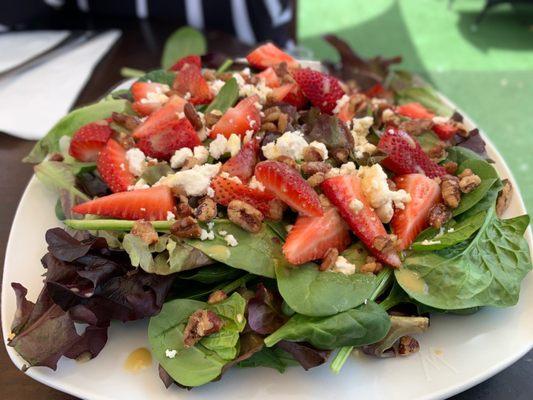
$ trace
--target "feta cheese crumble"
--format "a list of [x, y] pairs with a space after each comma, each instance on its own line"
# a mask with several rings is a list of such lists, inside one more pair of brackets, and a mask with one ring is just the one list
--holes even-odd
[[317, 150], [320, 155], [322, 159], [322, 160], [326, 160], [328, 157], [328, 152], [327, 148], [324, 143], [318, 142], [319, 141], [314, 141], [310, 143], [309, 146], [312, 147]]
[[377, 150], [376, 146], [368, 142], [367, 137], [368, 136], [370, 127], [372, 126], [374, 121], [372, 117], [367, 116], [362, 118], [354, 118], [352, 122], [352, 128], [351, 133], [353, 137], [354, 141], [354, 154], [356, 158], [362, 158], [366, 154], [373, 155]]
[[236, 155], [240, 151], [241, 145], [241, 141], [239, 136], [235, 134], [230, 135], [229, 139], [219, 133], [216, 138], [210, 143], [209, 148], [209, 154], [215, 159], [221, 158], [224, 154], [228, 153], [232, 156]]
[[326, 178], [329, 178], [337, 176], [356, 174], [357, 172], [356, 166], [352, 161], [342, 164], [340, 168], [336, 168], [336, 167], [330, 169], [326, 174]]
[[235, 134], [231, 134], [227, 142], [226, 148], [226, 152], [229, 152], [232, 157], [234, 156], [240, 151], [241, 147], [241, 140], [239, 136]]
[[209, 197], [213, 198], [215, 196], [215, 192], [213, 188], [209, 186], [207, 189], [206, 194]]
[[338, 256], [333, 267], [330, 271], [338, 273], [341, 273], [345, 275], [350, 275], [354, 274], [356, 270], [356, 266], [348, 261], [345, 257], [341, 256]]
[[333, 113], [336, 114], [338, 114], [346, 104], [350, 101], [350, 97], [348, 95], [344, 94], [341, 98], [337, 100], [335, 108], [333, 109]]
[[207, 240], [212, 240], [215, 238], [214, 233], [212, 230], [208, 231], [202, 228], [200, 236], [200, 240], [204, 241]]
[[364, 205], [359, 199], [353, 199], [349, 204], [350, 209], [355, 213], [356, 213], [363, 209]]
[[280, 156], [287, 156], [297, 161], [303, 159], [303, 154], [304, 150], [308, 145], [307, 141], [306, 141], [302, 132], [298, 130], [294, 131], [290, 131], [286, 132], [274, 142], [271, 142], [261, 148], [266, 159], [275, 159]]
[[241, 179], [240, 178], [236, 176], [232, 176], [228, 173], [224, 171], [219, 175], [224, 178], [235, 182], [241, 184], [243, 183]]
[[207, 148], [205, 146], [199, 145], [200, 146], [195, 146], [193, 150], [193, 156], [197, 159], [200, 164], [205, 164], [207, 161], [209, 156], [209, 152]]
[[141, 178], [133, 185], [128, 186], [127, 190], [129, 191], [134, 190], [142, 189], [146, 189], [150, 188], [150, 187], [145, 180]]
[[250, 180], [248, 185], [250, 188], [262, 191], [266, 190], [265, 189], [264, 185], [259, 181], [257, 179], [254, 174]]
[[132, 148], [126, 151], [126, 159], [128, 163], [128, 169], [133, 175], [137, 176], [141, 176], [144, 172], [147, 166], [145, 154], [141, 150], [137, 148]]
[[439, 240], [431, 240], [425, 239], [425, 240], [421, 242], [421, 245], [427, 246], [432, 245], [441, 244], [441, 241]]
[[171, 158], [170, 160], [170, 164], [173, 169], [177, 169], [183, 166], [183, 165], [188, 157], [192, 157], [193, 153], [191, 149], [187, 148], [182, 148], [177, 150], [176, 150], [174, 154]]
[[234, 247], [238, 245], [238, 242], [235, 237], [231, 234], [227, 234], [224, 238], [226, 242], [229, 246]]
[[170, 359], [174, 359], [177, 354], [177, 350], [172, 349], [166, 349], [165, 352], [165, 356]]
[[202, 196], [206, 194], [212, 178], [220, 171], [221, 163], [211, 164], [197, 165], [190, 169], [174, 173], [160, 179], [155, 185], [165, 185], [173, 188], [180, 187], [185, 191], [188, 196]]
[[166, 218], [167, 221], [171, 221], [176, 219], [176, 217], [174, 213], [170, 211], [167, 211]]
[[215, 81], [209, 82], [208, 81], [208, 85], [210, 89], [210, 90], [215, 97], [219, 92], [221, 88], [225, 85], [225, 81], [218, 79], [213, 80]]
[[239, 87], [239, 97], [249, 97], [254, 95], [258, 95], [260, 103], [265, 103], [269, 94], [272, 92], [272, 89], [265, 84], [265, 79], [260, 79], [256, 85], [247, 83], [240, 73], [234, 73], [233, 76], [236, 80]]
[[169, 86], [165, 84], [161, 84], [156, 86], [153, 90], [148, 92], [145, 98], [140, 99], [140, 103], [144, 104], [151, 103], [157, 103], [162, 104], [168, 101], [169, 97], [164, 94], [170, 90]]

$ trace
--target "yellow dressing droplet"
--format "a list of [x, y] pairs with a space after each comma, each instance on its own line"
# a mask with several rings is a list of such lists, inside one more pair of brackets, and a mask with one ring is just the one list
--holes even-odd
[[408, 290], [412, 292], [423, 294], [428, 294], [428, 287], [425, 281], [420, 277], [418, 273], [403, 268], [398, 270], [396, 274], [397, 279], [401, 286]]
[[215, 245], [209, 249], [209, 253], [208, 255], [213, 258], [220, 260], [225, 260], [229, 258], [231, 254], [230, 250], [225, 246], [221, 245]]
[[150, 366], [152, 362], [152, 356], [149, 350], [143, 347], [144, 348], [139, 348], [130, 353], [127, 358], [124, 364], [124, 369], [129, 372], [136, 373]]

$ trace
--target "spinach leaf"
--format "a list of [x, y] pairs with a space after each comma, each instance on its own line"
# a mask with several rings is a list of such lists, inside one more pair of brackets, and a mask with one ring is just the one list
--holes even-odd
[[35, 174], [42, 183], [49, 188], [58, 192], [65, 190], [73, 197], [73, 200], [87, 201], [91, 199], [75, 187], [75, 177], [68, 165], [62, 162], [54, 161], [44, 161], [34, 167]]
[[24, 162], [33, 163], [38, 163], [44, 160], [47, 154], [60, 151], [59, 144], [60, 138], [64, 136], [71, 136], [81, 127], [85, 124], [110, 117], [113, 112], [125, 113], [129, 110], [128, 102], [124, 100], [107, 99], [85, 107], [76, 109], [58, 121], [51, 129], [33, 148], [29, 155], [23, 159]]
[[162, 178], [173, 172], [173, 171], [169, 164], [165, 162], [160, 162], [150, 166], [146, 168], [141, 177], [148, 185], [153, 185]]
[[235, 78], [230, 78], [222, 87], [217, 95], [205, 110], [205, 114], [214, 110], [218, 110], [223, 113], [233, 106], [237, 100], [239, 96], [239, 88], [237, 82]]
[[293, 365], [297, 365], [293, 358], [285, 351], [277, 347], [269, 348], [264, 346], [260, 351], [254, 354], [249, 358], [238, 363], [237, 366], [242, 368], [259, 367], [266, 367], [274, 369], [281, 373], [285, 372], [287, 367]]
[[479, 212], [486, 211], [490, 208], [495, 205], [499, 193], [503, 186], [502, 181], [498, 179], [492, 186], [482, 199], [478, 202], [471, 208], [466, 211], [460, 215], [456, 217], [456, 220], [461, 221], [479, 213]]
[[[275, 266], [278, 288], [281, 295], [290, 308], [300, 314], [311, 316], [329, 316], [358, 306], [370, 297], [376, 286], [377, 281], [376, 276], [372, 274], [356, 273], [349, 275], [329, 271], [321, 272], [316, 264], [308, 263], [297, 267], [282, 263]], [[356, 244], [342, 254], [357, 266], [364, 264], [366, 252], [360, 244]]]
[[[184, 242], [201, 251], [214, 260], [221, 262], [234, 268], [242, 269], [254, 274], [271, 278], [275, 278], [274, 265], [283, 261], [283, 256], [281, 252], [281, 241], [265, 224], [258, 233], [250, 233], [237, 226], [228, 220], [222, 219], [213, 220], [214, 225], [213, 230], [216, 237], [212, 240], [207, 240], [203, 241], [194, 239], [188, 239]], [[219, 231], [225, 231], [236, 238], [238, 245], [234, 247], [229, 246], [222, 235], [220, 235]]]
[[[439, 137], [432, 131], [427, 131], [419, 135], [413, 136], [420, 145], [425, 152], [430, 154], [433, 149], [437, 148], [441, 148], [446, 143], [439, 139]], [[439, 159], [436, 161], [438, 162], [442, 161], [446, 157], [443, 157]]]
[[287, 230], [288, 223], [282, 220], [276, 221], [270, 220], [266, 220], [265, 223], [272, 231], [278, 235], [280, 239], [285, 240], [288, 233]]
[[390, 319], [387, 313], [378, 305], [372, 301], [368, 301], [367, 304], [327, 317], [313, 317], [296, 314], [283, 326], [265, 339], [265, 345], [271, 347], [282, 340], [297, 341], [305, 341], [320, 349], [333, 349], [343, 346], [360, 346], [377, 342], [387, 335], [390, 325]]
[[184, 57], [190, 55], [201, 55], [205, 54], [207, 47], [206, 41], [204, 35], [194, 28], [186, 26], [179, 29], [169, 36], [164, 46], [161, 62], [162, 67], [166, 69], [170, 68], [175, 62]]
[[479, 306], [512, 306], [518, 301], [521, 281], [527, 273], [532, 268], [528, 245], [523, 235], [529, 223], [529, 219], [527, 215], [505, 220], [498, 219], [493, 206], [488, 210], [484, 223], [470, 242], [464, 242], [437, 253], [416, 253], [405, 260], [402, 268], [394, 271], [396, 278], [401, 287], [413, 298], [423, 304], [444, 310], [463, 309]]
[[172, 86], [176, 77], [176, 73], [162, 69], [158, 69], [149, 72], [140, 77], [137, 81], [144, 82], [153, 82], [158, 83], [165, 84], [172, 88]]
[[236, 279], [241, 276], [242, 276], [244, 272], [227, 266], [223, 264], [217, 264], [208, 266], [189, 271], [183, 273], [178, 276], [179, 279], [189, 280], [199, 282], [206, 284], [210, 284], [219, 283], [227, 281]]
[[464, 147], [454, 146], [447, 149], [447, 154], [448, 152], [447, 159], [449, 161], [453, 161], [459, 165], [463, 163], [464, 161], [474, 159], [483, 160], [483, 157], [469, 149]]

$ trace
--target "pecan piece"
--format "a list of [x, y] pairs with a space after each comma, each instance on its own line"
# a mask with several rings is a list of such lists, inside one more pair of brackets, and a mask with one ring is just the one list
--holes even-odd
[[459, 187], [462, 193], [466, 193], [470, 192], [480, 185], [481, 181], [481, 178], [475, 174], [474, 174], [472, 170], [467, 168], [458, 175], [459, 181]]
[[386, 253], [390, 252], [395, 251], [395, 246], [394, 242], [391, 237], [388, 235], [386, 236], [379, 236], [374, 239], [373, 246], [376, 250]]
[[189, 318], [183, 334], [184, 347], [187, 348], [192, 347], [204, 337], [220, 331], [223, 325], [223, 322], [219, 316], [210, 310], [198, 310], [191, 314]]
[[200, 238], [202, 229], [195, 218], [189, 216], [177, 219], [175, 223], [171, 226], [170, 230], [172, 234], [178, 237], [183, 238]]
[[301, 165], [301, 172], [305, 175], [310, 176], [320, 172], [321, 173], [326, 173], [331, 170], [332, 166], [328, 163], [321, 161], [306, 161], [308, 162], [303, 162]]
[[311, 187], [316, 187], [320, 185], [326, 178], [325, 179], [325, 174], [322, 172], [317, 172], [308, 178], [307, 181]]
[[458, 164], [452, 161], [446, 161], [442, 166], [444, 167], [448, 174], [453, 175], [457, 172]]
[[132, 131], [133, 130], [138, 127], [141, 123], [141, 121], [138, 117], [130, 115], [114, 112], [112, 114], [112, 120], [117, 124], [122, 126], [127, 129]]
[[268, 218], [272, 220], [277, 221], [281, 220], [283, 216], [283, 212], [284, 212], [286, 208], [286, 204], [281, 201], [282, 200], [276, 199], [274, 199], [269, 202], [269, 211], [267, 215]]
[[431, 208], [428, 215], [428, 221], [429, 225], [437, 229], [439, 229], [448, 221], [452, 218], [452, 214], [451, 210], [442, 203], [438, 203]]
[[425, 119], [414, 119], [412, 120], [407, 120], [400, 123], [399, 129], [403, 130], [412, 135], [416, 136], [420, 135], [425, 132], [431, 130], [433, 123], [431, 120]]
[[277, 132], [278, 130], [277, 126], [272, 122], [266, 122], [261, 125], [261, 130], [265, 131], [266, 132]]
[[320, 272], [321, 271], [325, 271], [331, 269], [334, 265], [339, 255], [339, 252], [337, 248], [329, 248], [325, 254], [319, 267]]
[[219, 110], [214, 109], [206, 114], [205, 115], [205, 123], [208, 128], [212, 128], [218, 121], [221, 117], [223, 113]]
[[178, 198], [175, 215], [178, 217], [185, 217], [190, 216], [194, 213], [193, 212], [192, 208], [189, 206], [188, 199], [185, 195], [181, 194], [177, 196]]
[[371, 273], [375, 274], [382, 270], [383, 269], [383, 265], [377, 261], [374, 257], [368, 256], [367, 257], [365, 261], [365, 264], [361, 265], [360, 270], [360, 272], [367, 273]]
[[512, 185], [508, 179], [505, 179], [501, 182], [503, 183], [503, 187], [498, 196], [496, 204], [496, 212], [499, 218], [502, 216], [509, 206], [511, 200], [512, 194]]
[[303, 149], [303, 160], [307, 162], [318, 162], [322, 161], [322, 155], [318, 149], [316, 147], [312, 146], [308, 146]]
[[145, 243], [149, 245], [158, 242], [158, 235], [152, 225], [149, 221], [140, 220], [135, 221], [131, 230], [131, 234], [138, 237]]
[[339, 148], [332, 151], [332, 157], [337, 161], [341, 163], [346, 163], [348, 160], [349, 155], [349, 151], [347, 149], [343, 148]]
[[261, 230], [262, 222], [264, 218], [262, 213], [258, 210], [249, 204], [245, 202], [238, 200], [232, 200], [228, 205], [227, 211], [229, 220], [249, 232], [256, 233]]
[[216, 290], [210, 294], [207, 302], [209, 303], [207, 304], [214, 304], [222, 301], [226, 299], [227, 299], [227, 295], [224, 291], [220, 290]]
[[217, 213], [217, 207], [216, 202], [211, 198], [206, 196], [199, 200], [198, 204], [194, 211], [194, 215], [199, 221], [206, 222], [211, 220], [216, 217]]
[[200, 117], [192, 104], [187, 102], [184, 107], [184, 112], [185, 116], [189, 121], [196, 131], [203, 129], [203, 124]]
[[407, 336], [403, 336], [399, 339], [398, 346], [398, 355], [403, 356], [405, 356], [418, 352], [420, 348], [419, 342], [414, 338], [410, 336], [406, 335]]
[[457, 208], [459, 204], [461, 197], [461, 191], [459, 185], [459, 180], [456, 176], [447, 175], [442, 178], [441, 183], [441, 194], [444, 202], [448, 207], [453, 208]]
[[297, 170], [299, 170], [299, 166], [296, 162], [295, 160], [290, 157], [283, 155], [276, 157], [275, 161], [281, 162], [287, 164], [288, 166]]

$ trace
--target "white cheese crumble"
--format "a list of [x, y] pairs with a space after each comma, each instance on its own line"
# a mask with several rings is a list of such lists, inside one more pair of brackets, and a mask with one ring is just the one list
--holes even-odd
[[250, 180], [248, 186], [253, 189], [259, 190], [260, 191], [264, 191], [265, 189], [264, 185], [258, 180], [257, 179], [254, 174]]
[[392, 121], [395, 119], [396, 115], [393, 110], [388, 108], [383, 111], [381, 117], [383, 123], [387, 122]]
[[147, 166], [145, 154], [141, 150], [137, 148], [132, 148], [126, 151], [126, 159], [128, 163], [128, 168], [131, 173], [136, 176], [141, 176], [144, 172]]
[[221, 230], [218, 232], [221, 236], [225, 236], [227, 235], [227, 231], [223, 230]]
[[215, 196], [215, 192], [213, 188], [209, 186], [207, 189], [206, 193], [208, 197], [214, 198], [213, 197]]
[[259, 98], [260, 103], [265, 103], [269, 94], [273, 91], [271, 88], [267, 86], [264, 79], [260, 79], [256, 85], [246, 83], [246, 82], [240, 73], [234, 73], [233, 76], [236, 80], [239, 87], [239, 97], [250, 97], [256, 94]]
[[210, 143], [209, 148], [209, 152], [211, 156], [215, 159], [221, 158], [224, 154], [228, 153], [232, 156], [236, 155], [240, 151], [241, 145], [241, 140], [239, 136], [235, 134], [230, 135], [229, 139], [219, 133], [216, 138]]
[[336, 114], [338, 114], [346, 104], [350, 101], [350, 97], [348, 95], [344, 94], [341, 98], [337, 100], [335, 108], [333, 109], [333, 113]]
[[215, 97], [219, 92], [221, 88], [225, 85], [225, 82], [224, 81], [219, 79], [215, 79], [214, 81], [210, 82], [208, 82], [208, 87], [209, 85], [210, 90]]
[[201, 146], [195, 146], [193, 150], [193, 156], [197, 159], [200, 164], [205, 164], [207, 161], [209, 156], [209, 152], [207, 148], [205, 146], [199, 145]]
[[354, 118], [352, 122], [352, 128], [351, 133], [353, 137], [354, 141], [354, 154], [356, 158], [362, 158], [366, 154], [373, 155], [377, 150], [376, 146], [368, 142], [367, 137], [368, 136], [370, 127], [372, 126], [374, 121], [372, 117], [367, 116], [362, 118]]
[[165, 356], [170, 359], [174, 359], [177, 354], [177, 350], [172, 349], [166, 349], [165, 352]]
[[322, 160], [326, 160], [328, 157], [328, 152], [327, 148], [324, 143], [318, 142], [319, 141], [314, 141], [310, 143], [309, 146], [312, 147], [317, 150], [320, 155], [322, 159]]
[[294, 131], [290, 131], [286, 132], [274, 142], [271, 142], [261, 148], [266, 159], [275, 159], [280, 156], [287, 156], [295, 160], [299, 160], [303, 159], [303, 154], [304, 150], [308, 145], [307, 141], [306, 141], [302, 132], [298, 130]]
[[356, 266], [348, 261], [345, 257], [339, 255], [333, 267], [330, 271], [338, 273], [341, 273], [345, 275], [350, 275], [354, 274], [356, 270]]
[[188, 196], [201, 196], [206, 194], [212, 178], [220, 171], [221, 163], [215, 164], [195, 165], [192, 169], [176, 172], [160, 179], [155, 185], [165, 185], [173, 188], [180, 187], [185, 191]]
[[171, 157], [170, 162], [171, 167], [175, 169], [182, 167], [188, 157], [192, 157], [193, 153], [191, 149], [187, 147], [176, 150], [173, 156]]
[[240, 151], [241, 147], [241, 141], [240, 136], [236, 135], [237, 134], [232, 133], [229, 138], [227, 142], [227, 144], [226, 151], [229, 152], [232, 157], [234, 156]]
[[[252, 130], [247, 130], [243, 138], [243, 144], [245, 144], [249, 142], [252, 138], [254, 134], [254, 131]], [[256, 120], [252, 120], [251, 122], [250, 120], [250, 127], [252, 128], [255, 126], [256, 122]]]
[[207, 240], [213, 240], [215, 236], [213, 231], [208, 231], [202, 228], [200, 236], [200, 240], [204, 241]]
[[224, 178], [235, 182], [241, 184], [243, 183], [241, 179], [240, 178], [236, 176], [232, 176], [228, 173], [224, 171], [219, 175]]
[[452, 228], [449, 228], [447, 231], [447, 233], [451, 233], [455, 232], [455, 230], [452, 226]]
[[294, 226], [295, 225], [288, 224], [290, 225], [286, 225], [285, 228], [286, 232], [289, 233], [292, 229]]
[[142, 189], [146, 189], [150, 188], [150, 187], [145, 180], [141, 178], [133, 185], [128, 186], [127, 190], [129, 191]]
[[421, 242], [421, 245], [427, 246], [432, 245], [441, 244], [441, 241], [439, 240], [431, 240], [425, 239], [425, 240]]
[[229, 246], [234, 247], [238, 245], [238, 242], [235, 237], [231, 234], [226, 234], [228, 235], [224, 236], [224, 239]]
[[356, 166], [352, 161], [342, 164], [340, 168], [336, 168], [336, 167], [330, 169], [326, 174], [326, 178], [331, 178], [337, 176], [356, 174], [357, 172]]
[[449, 118], [441, 116], [436, 116], [432, 118], [432, 122], [435, 124], [444, 124], [448, 123], [449, 119]]
[[176, 219], [176, 217], [174, 213], [170, 211], [167, 211], [166, 218], [167, 221], [171, 221]]
[[169, 87], [166, 85], [161, 85], [166, 87], [166, 89], [164, 89], [159, 86], [157, 86], [154, 90], [147, 93], [146, 97], [141, 99], [140, 102], [142, 104], [147, 104], [151, 103], [162, 104], [168, 101], [169, 97], [164, 94], [163, 91], [168, 91]]
[[355, 213], [356, 213], [363, 209], [364, 205], [359, 199], [353, 199], [349, 204], [349, 208]]

